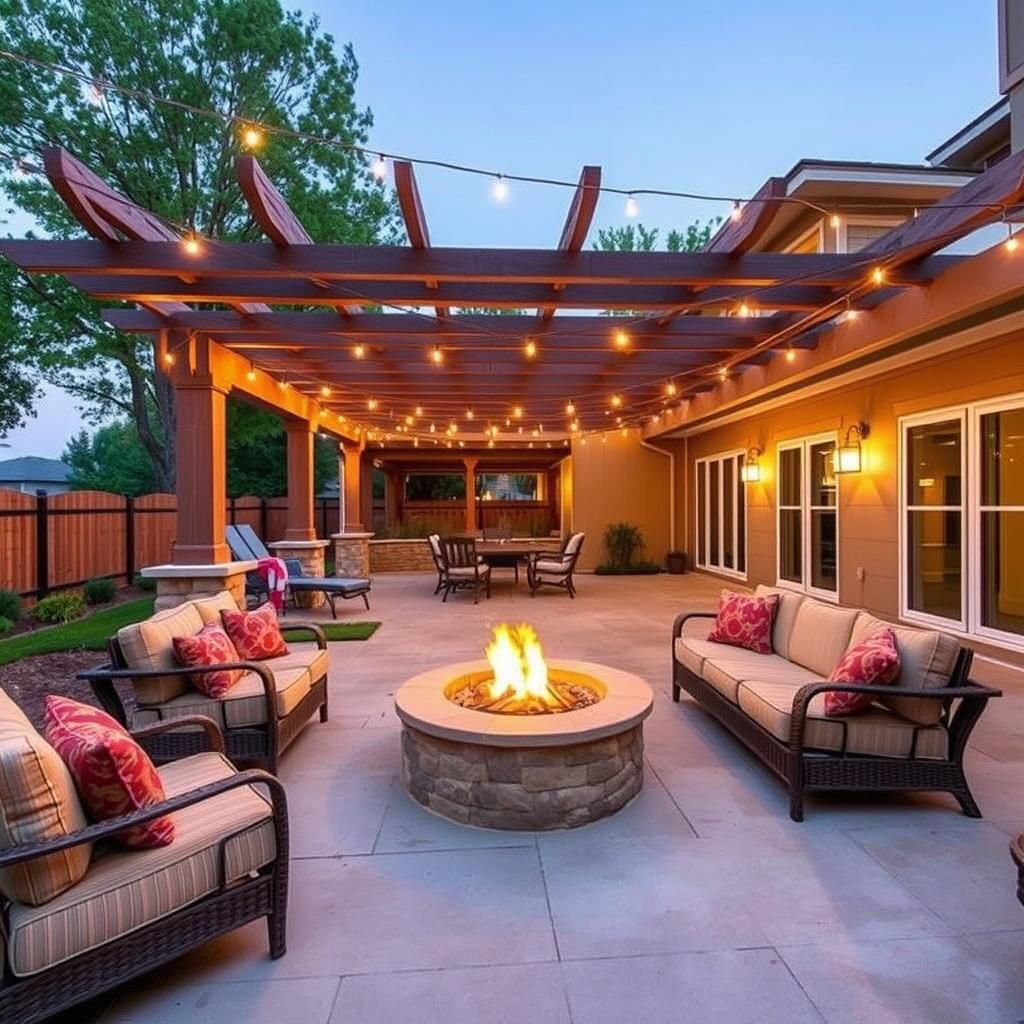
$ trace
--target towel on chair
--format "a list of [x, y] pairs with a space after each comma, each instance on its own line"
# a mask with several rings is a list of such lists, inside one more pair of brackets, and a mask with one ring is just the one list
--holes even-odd
[[282, 559], [275, 557], [258, 559], [257, 570], [267, 587], [270, 601], [279, 613], [284, 609], [284, 599], [288, 575], [287, 567]]

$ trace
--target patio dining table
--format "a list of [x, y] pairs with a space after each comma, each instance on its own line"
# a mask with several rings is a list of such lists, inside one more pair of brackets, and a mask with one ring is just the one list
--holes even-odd
[[519, 542], [501, 542], [489, 541], [476, 544], [476, 553], [492, 568], [513, 568], [515, 573], [515, 582], [519, 581], [519, 565], [526, 562], [533, 557], [544, 553], [549, 550], [541, 545]]

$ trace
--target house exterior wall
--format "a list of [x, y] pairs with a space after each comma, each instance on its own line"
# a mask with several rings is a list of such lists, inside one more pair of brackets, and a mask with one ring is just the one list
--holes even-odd
[[[685, 537], [692, 566], [696, 549], [695, 460], [736, 449], [761, 448], [761, 482], [746, 485], [747, 517], [747, 585], [776, 583], [776, 483], [779, 443], [835, 431], [861, 419], [870, 425], [870, 437], [863, 445], [863, 472], [839, 475], [838, 559], [839, 603], [862, 607], [886, 619], [899, 619], [899, 417], [1024, 392], [1024, 335], [1014, 334], [910, 364], [877, 377], [831, 389], [820, 385], [815, 394], [760, 412], [755, 408], [748, 417], [688, 437], [677, 478], [677, 500], [686, 504]], [[1024, 652], [970, 642], [981, 653], [1024, 666]]]

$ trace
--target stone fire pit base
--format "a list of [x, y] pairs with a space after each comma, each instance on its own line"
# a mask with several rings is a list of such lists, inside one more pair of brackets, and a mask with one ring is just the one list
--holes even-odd
[[438, 738], [405, 724], [402, 736], [402, 767], [404, 787], [422, 806], [459, 823], [505, 830], [546, 830], [572, 828], [592, 822], [618, 811], [641, 790], [643, 779], [643, 748], [642, 725], [638, 724], [615, 735], [567, 745], [502, 747]]

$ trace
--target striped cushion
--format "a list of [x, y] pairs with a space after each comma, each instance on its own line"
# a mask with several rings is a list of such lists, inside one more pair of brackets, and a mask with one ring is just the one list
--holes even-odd
[[[118, 633], [118, 641], [128, 668], [153, 669], [181, 669], [173, 651], [172, 640], [173, 636], [193, 636], [205, 625], [199, 612], [191, 602], [160, 611], [143, 622], [123, 627]], [[188, 678], [178, 670], [163, 676], [133, 680], [134, 693], [139, 704], [161, 704], [189, 690]]]
[[[805, 727], [804, 741], [807, 748], [830, 751], [843, 749], [844, 730], [847, 736], [846, 752], [900, 758], [909, 757], [914, 749], [915, 726], [898, 715], [879, 707], [874, 707], [867, 711], [846, 719], [830, 719], [825, 717], [823, 694], [819, 694], [811, 700]], [[746, 681], [740, 684], [738, 691], [739, 705], [752, 719], [783, 742], [789, 743], [793, 699], [799, 687], [799, 683]], [[917, 727], [916, 757], [943, 758], [948, 757], [948, 735], [944, 728], [938, 726], [929, 728]]]
[[726, 649], [725, 655], [706, 658], [702, 669], [703, 679], [733, 703], [738, 703], [738, 686], [744, 681], [754, 679], [764, 682], [781, 682], [791, 686], [799, 686], [820, 680], [816, 674], [776, 655], [763, 655], [741, 649]]
[[[68, 769], [54, 749], [40, 736], [14, 701], [0, 688], [0, 850], [62, 836], [83, 829], [88, 823]], [[0, 892], [6, 898], [32, 905], [43, 904], [76, 884], [87, 872], [91, 856], [91, 845], [87, 844], [0, 871]]]
[[[111, 851], [95, 859], [83, 881], [41, 908], [14, 904], [10, 908], [9, 960], [15, 976], [31, 975], [127, 934], [215, 891], [220, 885], [221, 841], [231, 836], [224, 845], [225, 882], [231, 882], [273, 861], [276, 854], [275, 834], [268, 800], [254, 787], [242, 787], [192, 806], [173, 815], [177, 839], [169, 846], [141, 851]], [[200, 754], [166, 765], [159, 770], [169, 797], [234, 774], [234, 768], [220, 754]]]

